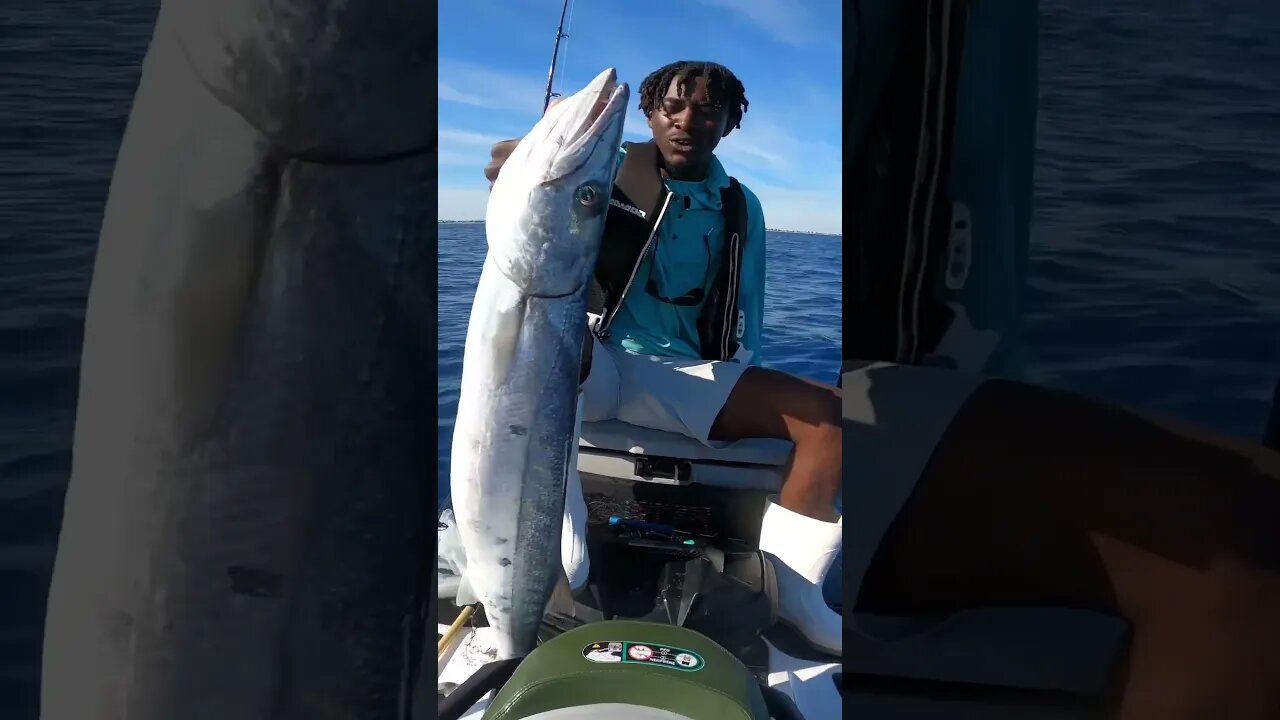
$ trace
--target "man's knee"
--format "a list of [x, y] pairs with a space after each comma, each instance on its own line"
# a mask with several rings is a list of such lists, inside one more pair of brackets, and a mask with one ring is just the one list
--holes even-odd
[[805, 419], [796, 426], [796, 435], [793, 439], [797, 446], [808, 445], [821, 449], [824, 454], [839, 453], [842, 441], [841, 411], [839, 398], [830, 393], [817, 388], [811, 401], [811, 405], [804, 413]]
[[731, 399], [731, 404], [737, 409], [758, 416], [752, 424], [771, 431], [768, 435], [788, 439], [800, 446], [826, 447], [838, 446], [841, 440], [841, 404], [839, 391], [835, 388], [775, 370], [753, 367], [745, 371]]
[[780, 392], [780, 409], [783, 414], [801, 421], [798, 426], [802, 432], [816, 440], [831, 441], [838, 441], [841, 433], [841, 398], [836, 388], [800, 378], [794, 376], [792, 386]]

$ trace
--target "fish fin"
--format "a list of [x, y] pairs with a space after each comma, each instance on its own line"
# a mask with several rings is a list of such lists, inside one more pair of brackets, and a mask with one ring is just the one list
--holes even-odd
[[455, 605], [459, 607], [463, 607], [477, 603], [479, 599], [465, 575], [461, 577], [454, 600]]
[[447, 508], [440, 515], [438, 522], [437, 549], [437, 559], [438, 575], [443, 574], [447, 576], [447, 581], [444, 585], [454, 587], [454, 602], [459, 607], [475, 604], [478, 599], [475, 592], [467, 580], [467, 555], [457, 529], [457, 523], [452, 508]]
[[559, 565], [556, 582], [545, 609], [545, 614], [553, 613], [568, 617], [576, 617], [576, 603], [563, 565]]

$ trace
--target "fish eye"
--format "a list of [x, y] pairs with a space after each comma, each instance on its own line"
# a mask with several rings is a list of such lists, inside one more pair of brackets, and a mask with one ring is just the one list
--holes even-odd
[[599, 192], [598, 188], [593, 184], [585, 184], [578, 187], [574, 194], [576, 199], [582, 206], [590, 207], [594, 205], [598, 202]]

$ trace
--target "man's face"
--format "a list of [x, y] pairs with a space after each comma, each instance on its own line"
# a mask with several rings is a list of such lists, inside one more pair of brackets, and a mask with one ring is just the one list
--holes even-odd
[[686, 84], [684, 95], [680, 93], [680, 77], [676, 76], [668, 87], [664, 96], [649, 116], [648, 123], [653, 132], [653, 138], [665, 161], [669, 174], [674, 178], [700, 179], [705, 173], [714, 150], [725, 133], [729, 118], [729, 108], [712, 104], [705, 77], [698, 77]]

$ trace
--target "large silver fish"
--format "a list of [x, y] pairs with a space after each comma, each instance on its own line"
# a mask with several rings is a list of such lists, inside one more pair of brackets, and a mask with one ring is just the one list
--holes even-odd
[[496, 632], [499, 657], [514, 657], [533, 649], [540, 620], [562, 570], [560, 536], [565, 495], [565, 474], [574, 427], [580, 360], [586, 326], [587, 285], [597, 258], [611, 193], [629, 91], [611, 68], [600, 74], [587, 87], [553, 107], [522, 140], [506, 162], [491, 191], [486, 216], [488, 250], [472, 308], [465, 349], [458, 413], [453, 438], [450, 473], [453, 508], [467, 560], [460, 603], [473, 593], [484, 606], [486, 618]]
[[47, 611], [41, 699], [43, 720], [302, 720], [399, 717], [410, 665], [404, 647], [406, 616], [430, 589], [436, 381], [429, 376], [435, 342], [436, 12], [419, 0], [165, 0], [158, 17], [111, 184], [88, 304], [72, 469]]

